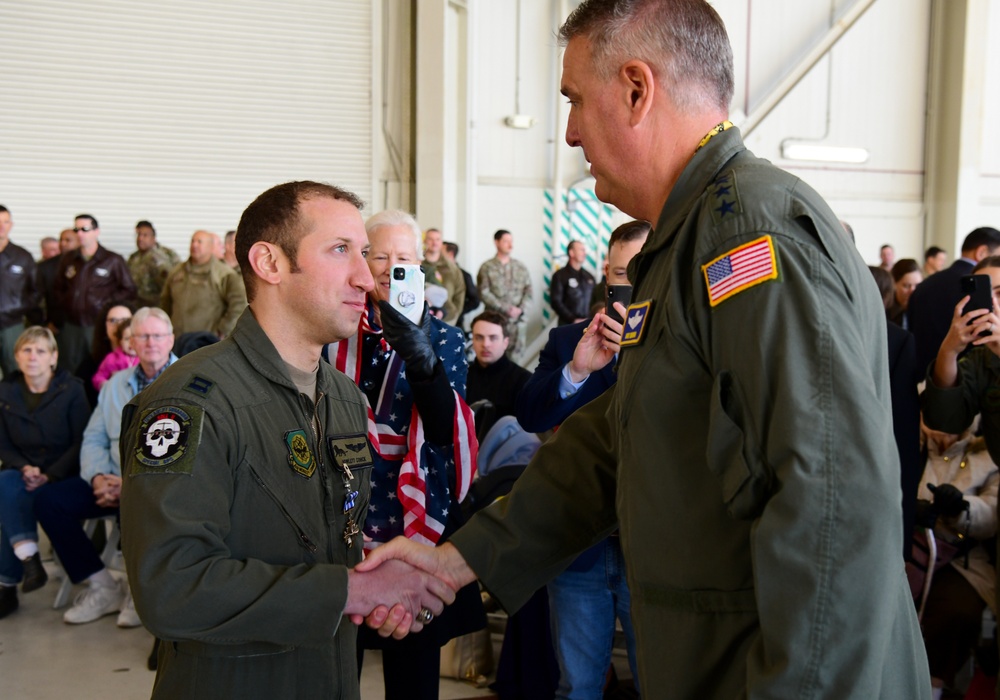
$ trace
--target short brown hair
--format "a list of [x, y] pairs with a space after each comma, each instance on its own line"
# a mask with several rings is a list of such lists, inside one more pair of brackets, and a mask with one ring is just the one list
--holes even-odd
[[297, 271], [297, 250], [299, 241], [303, 235], [299, 205], [303, 200], [323, 197], [346, 202], [360, 210], [364, 208], [364, 202], [354, 193], [328, 184], [311, 181], [295, 181], [274, 186], [257, 197], [243, 212], [237, 229], [235, 245], [235, 255], [243, 277], [248, 301], [253, 301], [256, 289], [256, 275], [249, 263], [249, 251], [255, 243], [263, 241], [277, 246], [289, 259], [293, 272]]
[[504, 338], [509, 338], [509, 331], [507, 325], [507, 317], [496, 311], [488, 310], [481, 313], [474, 318], [469, 326], [470, 330], [474, 329], [475, 324], [481, 321], [497, 325], [501, 327]]
[[50, 352], [55, 353], [58, 349], [56, 341], [53, 334], [48, 328], [41, 326], [32, 326], [27, 328], [20, 334], [15, 342], [14, 351], [15, 355], [25, 344], [37, 342], [47, 346]]

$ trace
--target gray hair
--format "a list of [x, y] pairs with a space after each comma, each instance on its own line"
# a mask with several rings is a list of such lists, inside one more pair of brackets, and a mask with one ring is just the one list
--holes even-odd
[[405, 226], [413, 233], [415, 245], [419, 248], [422, 237], [422, 233], [416, 220], [412, 214], [402, 210], [385, 210], [375, 214], [367, 219], [365, 223], [366, 234], [370, 237], [373, 232], [382, 227], [389, 226]]
[[160, 320], [166, 324], [170, 332], [173, 333], [173, 326], [169, 315], [162, 309], [158, 307], [142, 307], [133, 314], [130, 324], [134, 333], [137, 326], [152, 317]]
[[707, 106], [727, 111], [734, 92], [734, 72], [732, 50], [724, 24], [716, 11], [704, 0], [585, 0], [567, 19], [558, 32], [560, 41], [565, 46], [572, 38], [583, 37], [590, 41], [594, 69], [602, 80], [610, 80], [626, 61], [637, 59], [650, 65], [656, 77], [663, 82], [674, 103], [682, 110]]

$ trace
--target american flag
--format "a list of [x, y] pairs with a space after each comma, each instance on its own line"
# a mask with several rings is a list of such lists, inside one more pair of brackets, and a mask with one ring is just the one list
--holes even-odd
[[777, 278], [777, 269], [771, 236], [764, 236], [754, 241], [739, 247], [703, 266], [709, 297], [710, 304], [714, 306], [729, 297], [752, 286], [768, 280]]
[[449, 513], [466, 495], [475, 475], [478, 444], [476, 440], [473, 415], [463, 398], [467, 368], [464, 356], [464, 337], [461, 331], [436, 319], [431, 319], [435, 348], [452, 385], [455, 404], [453, 443], [444, 447], [425, 442], [423, 423], [414, 404], [401, 359], [381, 338], [381, 332], [372, 325], [372, 315], [369, 309], [363, 314], [357, 335], [326, 347], [324, 354], [337, 368], [361, 386], [363, 377], [370, 376], [368, 361], [381, 375], [377, 406], [368, 405], [368, 438], [376, 455], [371, 477], [371, 498], [363, 530], [373, 540], [364, 544], [368, 550], [401, 534], [419, 542], [432, 545], [437, 543], [445, 530]]

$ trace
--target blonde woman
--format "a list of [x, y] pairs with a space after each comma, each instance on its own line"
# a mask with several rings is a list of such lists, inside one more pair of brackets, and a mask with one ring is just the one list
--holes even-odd
[[0, 382], [0, 517], [0, 619], [18, 608], [16, 585], [22, 581], [22, 591], [26, 593], [43, 586], [48, 579], [39, 556], [37, 526], [33, 510], [35, 496], [49, 484], [62, 479], [78, 477], [82, 434], [90, 413], [82, 382], [64, 370], [56, 370], [58, 355], [55, 339], [49, 329], [36, 326], [24, 330], [15, 343], [14, 354], [18, 370]]

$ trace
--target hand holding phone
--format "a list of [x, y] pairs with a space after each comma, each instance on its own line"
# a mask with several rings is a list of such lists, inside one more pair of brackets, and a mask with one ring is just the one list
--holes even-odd
[[424, 297], [425, 277], [420, 265], [394, 265], [391, 272], [389, 304], [416, 325], [420, 325], [424, 306]]
[[631, 299], [632, 285], [608, 285], [606, 289], [606, 308], [605, 313], [612, 319], [620, 324], [623, 323], [623, 318], [614, 307], [614, 303], [618, 302], [627, 308]]

